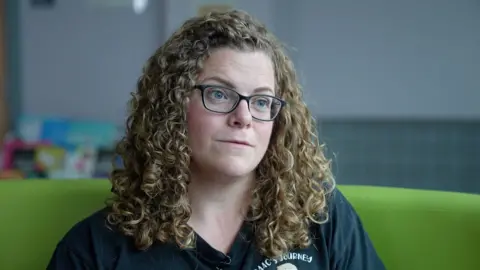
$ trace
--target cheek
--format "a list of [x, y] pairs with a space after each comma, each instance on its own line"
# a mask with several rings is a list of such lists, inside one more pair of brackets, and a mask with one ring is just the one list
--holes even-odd
[[[203, 127], [202, 119], [201, 115], [202, 113], [199, 107], [194, 103], [190, 103], [187, 115], [187, 120], [188, 130], [189, 134], [197, 134], [202, 131], [202, 125]], [[190, 135], [190, 139], [191, 138], [195, 137]]]
[[273, 129], [273, 123], [261, 123], [257, 128], [257, 132], [259, 140], [263, 145], [265, 149], [267, 148], [270, 141]]
[[195, 101], [189, 104], [189, 109], [187, 115], [187, 121], [189, 137], [190, 145], [192, 148], [203, 145], [205, 141], [209, 139], [212, 133], [215, 129], [214, 125], [214, 121], [210, 121], [211, 116], [208, 111], [204, 110], [203, 105]]

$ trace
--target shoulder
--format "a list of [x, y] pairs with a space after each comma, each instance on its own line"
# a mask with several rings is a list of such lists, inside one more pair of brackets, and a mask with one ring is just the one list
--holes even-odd
[[110, 228], [107, 224], [106, 218], [109, 210], [105, 208], [96, 212], [74, 225], [59, 242], [51, 259], [48, 269], [59, 269], [81, 265], [87, 266], [95, 269], [98, 264], [108, 265], [114, 261], [116, 256], [115, 254], [119, 247], [126, 246], [129, 244], [129, 238]]
[[328, 219], [325, 223], [314, 226], [314, 234], [320, 235], [316, 244], [322, 246], [328, 251], [329, 259], [332, 265], [336, 266], [336, 269], [367, 269], [372, 270], [385, 269], [364, 227], [360, 218], [352, 205], [339, 189], [335, 188], [332, 192], [327, 195]]
[[128, 239], [115, 230], [110, 226], [107, 223], [108, 208], [104, 208], [96, 212], [74, 225], [65, 235], [61, 242], [73, 248], [81, 248], [82, 244], [99, 244], [101, 243], [114, 245], [127, 240]]
[[327, 220], [321, 224], [313, 224], [311, 228], [314, 238], [317, 242], [321, 240], [324, 245], [324, 250], [327, 250], [333, 256], [341, 252], [342, 248], [345, 247], [355, 232], [359, 230], [364, 230], [359, 217], [353, 207], [341, 191], [336, 188], [334, 188], [331, 192], [326, 195], [327, 205], [326, 213], [322, 213], [322, 217]]
[[327, 223], [330, 227], [339, 228], [344, 228], [347, 233], [352, 233], [352, 230], [354, 227], [359, 225], [360, 219], [354, 208], [348, 200], [338, 188], [334, 188], [331, 193], [330, 192], [327, 196], [328, 219]]

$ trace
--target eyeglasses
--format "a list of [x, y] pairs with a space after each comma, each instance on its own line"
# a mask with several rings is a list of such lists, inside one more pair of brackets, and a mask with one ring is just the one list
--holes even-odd
[[262, 121], [271, 121], [277, 117], [282, 107], [286, 105], [285, 101], [274, 96], [262, 94], [257, 94], [250, 96], [245, 96], [240, 94], [234, 90], [226, 87], [213, 85], [197, 85], [194, 87], [202, 92], [202, 101], [205, 108], [210, 111], [214, 112], [227, 114], [235, 110], [240, 102], [240, 101], [244, 100], [247, 102], [249, 110], [253, 118]]

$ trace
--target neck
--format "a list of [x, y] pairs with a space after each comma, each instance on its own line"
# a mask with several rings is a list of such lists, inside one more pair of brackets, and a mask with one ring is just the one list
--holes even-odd
[[243, 177], [228, 177], [223, 175], [213, 174], [198, 173], [199, 170], [191, 170], [191, 181], [189, 187], [189, 199], [192, 210], [192, 214], [189, 221], [189, 225], [208, 243], [217, 250], [221, 252], [227, 253], [231, 246], [243, 223], [250, 204], [251, 194], [251, 188], [254, 182], [254, 174]]
[[241, 177], [233, 177], [205, 174], [200, 174], [192, 171], [191, 182], [189, 186], [189, 194], [190, 204], [192, 208], [192, 214], [191, 221], [200, 222], [207, 220], [216, 220], [220, 219], [233, 221], [236, 220], [244, 220], [250, 204], [251, 190], [254, 180], [254, 174]]

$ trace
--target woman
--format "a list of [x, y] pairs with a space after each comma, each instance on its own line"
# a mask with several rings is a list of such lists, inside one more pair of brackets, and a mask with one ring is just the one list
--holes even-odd
[[111, 179], [115, 196], [105, 208], [77, 224], [58, 245], [48, 269], [329, 269], [384, 269], [354, 210], [341, 194], [335, 190], [329, 162], [324, 156], [315, 134], [315, 124], [303, 100], [291, 61], [287, 58], [280, 44], [265, 27], [243, 12], [231, 11], [223, 13], [215, 13], [189, 20], [149, 59], [131, 101], [131, 110], [124, 139], [118, 144], [118, 152], [124, 160], [124, 167], [113, 171]]

